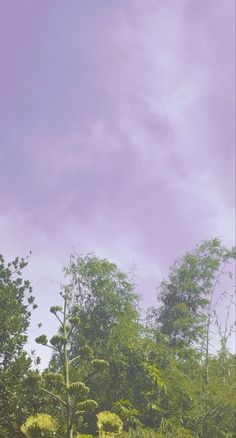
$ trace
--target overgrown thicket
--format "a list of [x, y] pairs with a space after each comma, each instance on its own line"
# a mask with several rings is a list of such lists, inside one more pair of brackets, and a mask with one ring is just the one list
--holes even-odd
[[202, 242], [193, 250], [177, 260], [170, 269], [169, 277], [162, 281], [157, 290], [157, 305], [147, 311], [145, 322], [140, 316], [140, 305], [133, 281], [114, 264], [93, 255], [83, 256], [72, 255], [65, 271], [65, 282], [58, 294], [58, 303], [49, 310], [58, 323], [58, 331], [50, 340], [42, 330], [35, 341], [52, 350], [51, 360], [46, 370], [40, 370], [39, 359], [30, 357], [24, 351], [32, 308], [35, 304], [30, 283], [22, 279], [22, 272], [28, 261], [18, 258], [7, 264], [2, 256], [0, 262], [0, 438], [47, 437], [70, 438], [97, 435], [104, 437], [156, 438], [167, 437], [231, 438], [235, 436], [235, 356], [227, 347], [234, 330], [230, 315], [231, 310], [234, 305], [232, 264], [235, 259], [235, 249], [227, 250], [218, 239]]

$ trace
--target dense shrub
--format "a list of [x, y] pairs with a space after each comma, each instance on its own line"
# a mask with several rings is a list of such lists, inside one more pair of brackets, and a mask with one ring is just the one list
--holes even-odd
[[193, 435], [191, 431], [182, 427], [171, 426], [171, 427], [156, 429], [143, 428], [131, 429], [127, 432], [123, 431], [123, 432], [119, 434], [119, 438], [192, 438], [197, 437], [197, 435]]

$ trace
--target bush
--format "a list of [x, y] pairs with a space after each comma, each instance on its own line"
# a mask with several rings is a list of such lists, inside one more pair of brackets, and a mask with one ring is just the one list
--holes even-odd
[[167, 438], [162, 433], [155, 429], [147, 428], [138, 428], [136, 429], [129, 429], [128, 433], [123, 431], [120, 435], [119, 433], [119, 438]]
[[174, 426], [171, 428], [166, 428], [166, 430], [163, 430], [163, 428], [159, 429], [143, 428], [131, 429], [130, 428], [128, 432], [124, 432], [124, 431], [119, 434], [119, 438], [192, 438], [196, 436], [197, 435], [193, 435], [191, 431], [182, 427], [174, 427]]

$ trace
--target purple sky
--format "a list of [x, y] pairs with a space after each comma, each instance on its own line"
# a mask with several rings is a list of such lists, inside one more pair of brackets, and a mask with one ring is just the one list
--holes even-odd
[[[0, 217], [1, 251], [6, 257], [25, 255], [32, 249], [33, 253], [28, 273], [34, 284], [40, 313], [57, 300], [56, 286], [43, 279], [61, 280], [61, 270], [73, 248], [84, 253], [91, 251], [114, 261], [127, 270], [132, 264], [137, 266], [137, 281], [145, 306], [153, 303], [155, 287], [174, 259], [203, 239], [219, 236], [227, 246], [234, 242], [234, 116], [235, 110], [234, 55], [234, 0], [78, 0], [22, 1], [0, 0], [0, 48], [1, 58], [0, 81], [1, 90], [0, 109], [1, 170], [0, 175], [1, 212]], [[51, 324], [47, 318], [39, 316], [46, 323]]]

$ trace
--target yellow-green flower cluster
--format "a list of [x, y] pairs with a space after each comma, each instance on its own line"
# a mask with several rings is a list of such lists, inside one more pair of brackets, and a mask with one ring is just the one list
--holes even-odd
[[58, 428], [58, 426], [56, 421], [52, 416], [45, 414], [41, 413], [34, 416], [29, 417], [26, 421], [21, 427], [21, 432], [28, 438], [53, 438], [56, 436], [56, 432]]
[[98, 429], [100, 434], [106, 433], [109, 434], [114, 434], [119, 433], [122, 431], [123, 427], [123, 423], [119, 416], [116, 414], [108, 411], [104, 411], [97, 414], [98, 421], [97, 422]]

